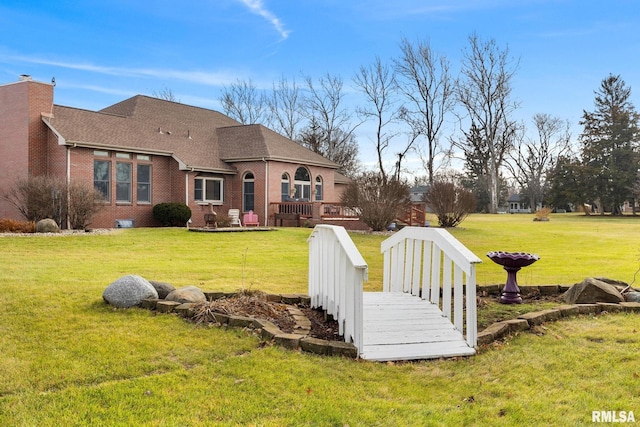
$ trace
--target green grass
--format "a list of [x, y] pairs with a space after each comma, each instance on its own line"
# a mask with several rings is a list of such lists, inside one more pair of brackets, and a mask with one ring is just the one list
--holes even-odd
[[[379, 425], [383, 426], [428, 425], [589, 425], [592, 410], [633, 410], [640, 419], [640, 371], [636, 362], [640, 349], [640, 317], [628, 314], [588, 316], [546, 325], [535, 334], [525, 333], [482, 350], [478, 356], [466, 359], [383, 364], [317, 356], [263, 345], [251, 332], [194, 326], [176, 317], [137, 309], [115, 310], [101, 302], [101, 293], [112, 280], [129, 273], [182, 286], [195, 284], [207, 290], [231, 291], [243, 287], [281, 293], [306, 292], [307, 229], [287, 229], [266, 233], [193, 234], [181, 229], [130, 229], [111, 234], [64, 237], [0, 237], [0, 425], [49, 426], [90, 425], [202, 426], [215, 425]], [[586, 218], [569, 215], [553, 216], [549, 223], [533, 223], [532, 216], [502, 215], [472, 216], [452, 233], [485, 261], [477, 270], [480, 284], [502, 283], [506, 274], [483, 255], [488, 250], [520, 250], [539, 253], [543, 259], [519, 273], [520, 284], [572, 283], [592, 274], [630, 280], [638, 267], [638, 249], [632, 238], [640, 232], [640, 221], [634, 219]], [[382, 236], [352, 235], [370, 267], [370, 281], [365, 288], [373, 290], [381, 287], [382, 258], [378, 251]]]

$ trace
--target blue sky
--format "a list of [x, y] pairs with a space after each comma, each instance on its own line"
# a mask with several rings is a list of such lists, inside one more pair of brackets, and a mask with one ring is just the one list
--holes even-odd
[[[495, 39], [500, 47], [506, 47], [521, 64], [513, 82], [515, 98], [522, 104], [516, 117], [529, 123], [534, 113], [548, 113], [570, 121], [575, 138], [581, 130], [578, 125], [583, 109], [593, 110], [593, 92], [609, 73], [620, 74], [632, 89], [632, 101], [640, 109], [640, 6], [636, 1], [546, 0], [288, 0], [153, 0], [105, 0], [100, 2], [4, 0], [0, 5], [0, 84], [16, 81], [23, 73], [43, 82], [56, 78], [56, 104], [97, 110], [134, 95], [171, 90], [180, 102], [220, 110], [220, 90], [239, 79], [251, 79], [257, 86], [267, 88], [282, 75], [301, 84], [303, 74], [315, 77], [328, 73], [342, 77], [349, 92], [352, 78], [360, 66], [370, 64], [377, 54], [385, 63], [398, 56], [400, 38], [428, 40], [434, 50], [449, 57], [454, 75], [458, 72], [462, 50], [467, 46], [469, 34], [475, 32], [483, 39]], [[366, 125], [357, 130], [363, 162], [370, 162], [371, 144]], [[349, 102], [357, 104], [357, 94], [351, 90]]]

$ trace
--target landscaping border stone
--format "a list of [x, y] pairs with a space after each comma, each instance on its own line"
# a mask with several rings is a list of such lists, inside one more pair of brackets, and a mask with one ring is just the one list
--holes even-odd
[[[300, 350], [316, 354], [354, 358], [358, 358], [358, 351], [354, 344], [340, 341], [328, 341], [309, 336], [311, 329], [311, 322], [295, 305], [301, 303], [310, 303], [310, 296], [297, 294], [266, 294], [267, 301], [284, 303], [295, 322], [294, 333], [285, 333], [270, 321], [249, 317], [228, 315], [223, 313], [213, 313], [217, 323], [222, 326], [249, 328], [255, 329], [262, 340], [272, 342], [287, 349]], [[544, 323], [581, 315], [622, 312], [640, 313], [640, 302], [605, 303], [601, 302], [592, 304], [561, 305], [555, 308], [522, 314], [516, 318], [493, 323], [478, 333], [477, 346], [486, 345], [515, 333], [532, 329]], [[164, 313], [174, 313], [186, 318], [193, 317], [193, 303], [181, 303], [152, 298], [143, 300], [140, 305], [143, 308]], [[570, 287], [559, 285], [521, 287], [521, 293], [528, 295], [551, 295], [564, 292]], [[501, 290], [499, 285], [477, 286], [478, 295], [499, 295]], [[209, 301], [237, 296], [239, 293], [210, 292], [203, 292]]]
[[[266, 294], [267, 301], [283, 303], [287, 305], [287, 309], [295, 323], [293, 333], [285, 333], [270, 321], [251, 317], [237, 316], [214, 312], [215, 321], [221, 326], [241, 328], [253, 328], [263, 341], [269, 341], [288, 349], [305, 351], [321, 355], [331, 355], [357, 359], [358, 351], [354, 344], [340, 341], [329, 341], [310, 337], [311, 327], [311, 321], [294, 305], [302, 303], [310, 304], [310, 296], [297, 294]], [[186, 318], [193, 317], [195, 303], [182, 303], [157, 299], [146, 299], [139, 306], [143, 308], [163, 313], [173, 313]], [[229, 293], [213, 291], [205, 291], [204, 293], [208, 301], [237, 296], [239, 293]]]

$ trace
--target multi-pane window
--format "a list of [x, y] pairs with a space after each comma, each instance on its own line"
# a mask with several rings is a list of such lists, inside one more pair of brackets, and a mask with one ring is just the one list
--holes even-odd
[[151, 203], [151, 164], [137, 164], [137, 203]]
[[255, 189], [255, 181], [253, 173], [248, 173], [244, 176], [243, 183], [243, 212], [254, 211]]
[[111, 161], [94, 160], [94, 188], [102, 193], [106, 201], [110, 201], [110, 175]]
[[128, 163], [116, 162], [116, 202], [131, 203], [132, 195], [132, 164]]
[[220, 178], [196, 178], [194, 184], [194, 197], [195, 201], [216, 203], [221, 204], [223, 200], [224, 181]]
[[315, 180], [315, 200], [319, 201], [323, 200], [323, 191], [322, 178], [318, 175]]
[[311, 185], [309, 172], [305, 167], [300, 167], [296, 170], [295, 177], [295, 182], [294, 182], [296, 193], [294, 198], [301, 199], [307, 201], [311, 200]]
[[288, 174], [287, 173], [283, 173], [281, 177], [281, 194], [282, 200], [280, 201], [284, 202], [288, 200], [290, 196], [290, 179]]

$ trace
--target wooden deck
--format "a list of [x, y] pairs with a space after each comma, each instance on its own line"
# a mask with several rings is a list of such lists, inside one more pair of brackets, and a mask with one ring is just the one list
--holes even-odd
[[403, 292], [363, 292], [363, 341], [360, 357], [367, 360], [384, 361], [422, 359], [475, 355], [475, 349], [470, 347], [463, 336], [443, 314], [439, 308], [430, 302]]

